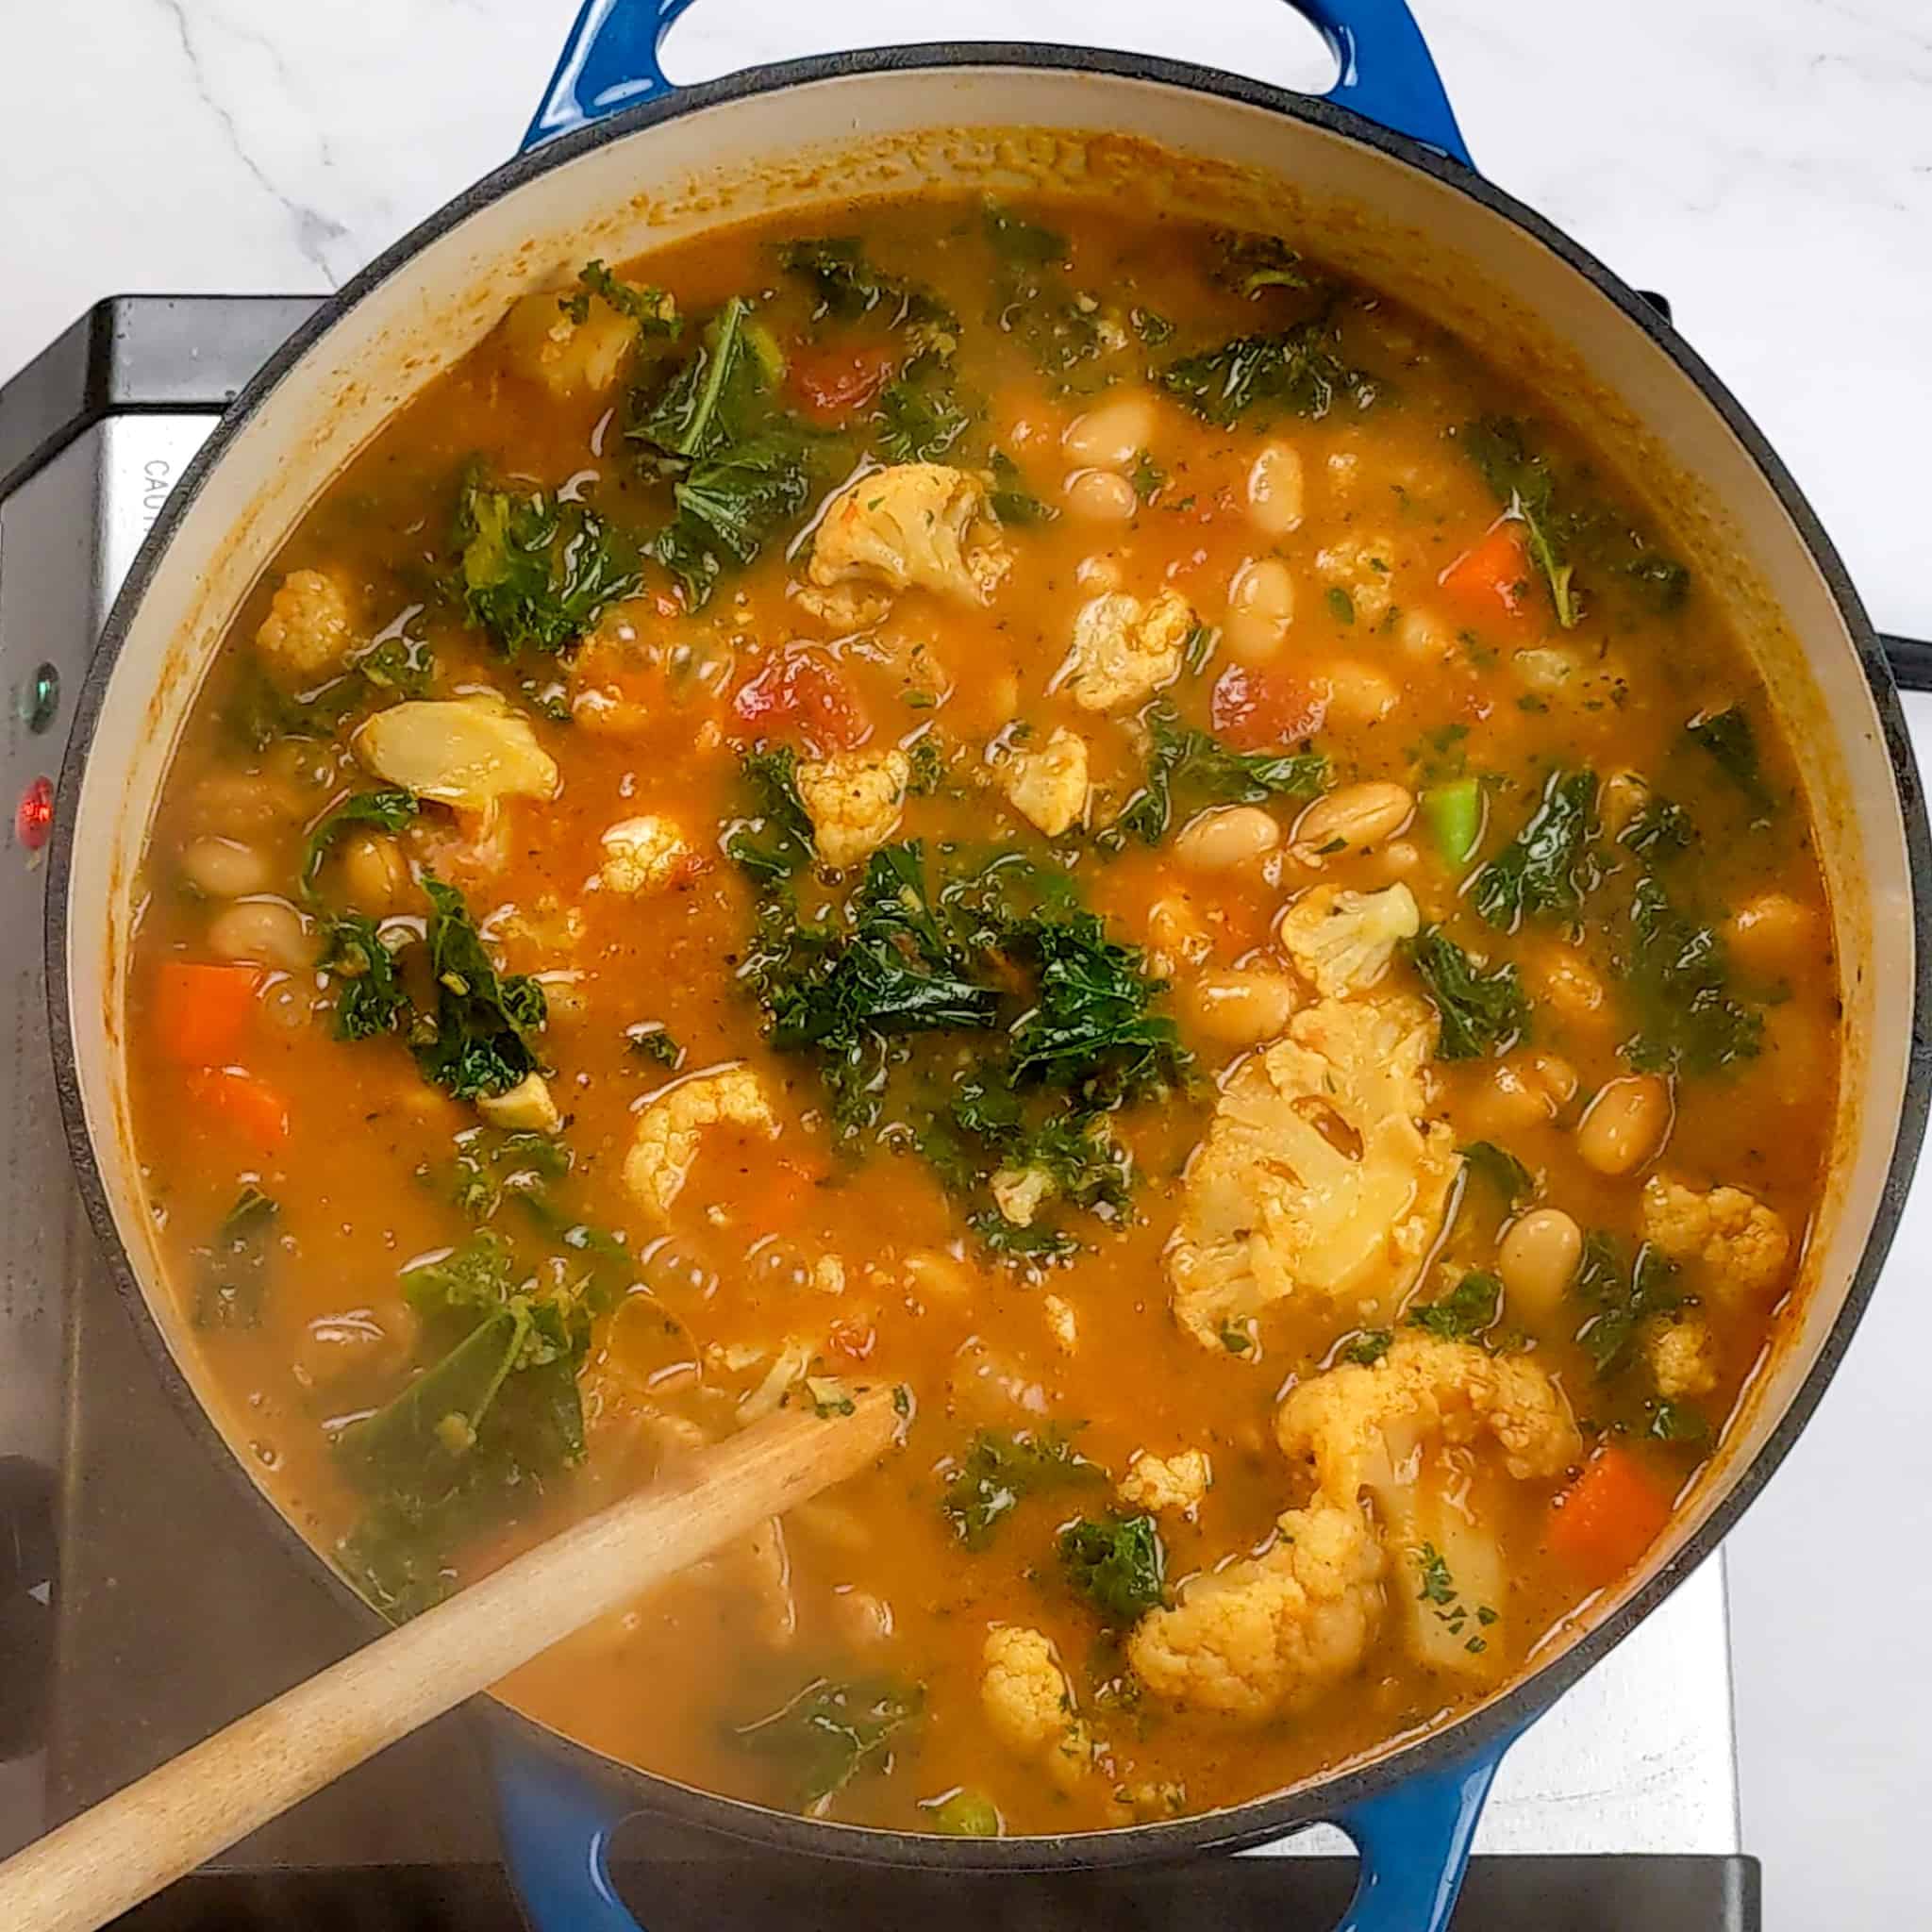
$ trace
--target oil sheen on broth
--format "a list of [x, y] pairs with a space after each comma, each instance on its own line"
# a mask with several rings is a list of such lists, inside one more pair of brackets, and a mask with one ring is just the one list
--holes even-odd
[[1598, 458], [1464, 345], [1270, 238], [1049, 204], [928, 199], [720, 234], [614, 274], [594, 263], [525, 298], [330, 487], [242, 609], [181, 746], [154, 834], [133, 997], [134, 1079], [155, 1211], [213, 1376], [286, 1508], [376, 1605], [398, 1617], [767, 1410], [902, 1388], [904, 1453], [522, 1672], [515, 1701], [599, 1750], [722, 1792], [908, 1830], [1058, 1832], [1233, 1805], [1438, 1723], [1505, 1681], [1553, 1627], [1644, 1555], [1774, 1338], [1815, 1199], [1837, 1070], [1838, 988], [1821, 878], [1792, 760], [1725, 617]]

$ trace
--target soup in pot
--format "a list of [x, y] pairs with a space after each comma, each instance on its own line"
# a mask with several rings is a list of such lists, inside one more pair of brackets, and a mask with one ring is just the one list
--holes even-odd
[[938, 1833], [1065, 1832], [1243, 1802], [1446, 1721], [1503, 1685], [1658, 1538], [1777, 1332], [1819, 1193], [1838, 1069], [1838, 986], [1824, 885], [1792, 757], [1727, 615], [1607, 461], [1468, 344], [1271, 237], [1079, 203], [922, 198], [730, 230], [526, 295], [326, 489], [236, 620], [180, 745], [153, 833], [127, 1030], [149, 1196], [208, 1373], [280, 1504], [376, 1608], [401, 1619], [691, 1451], [783, 1407], [836, 1415], [865, 1387], [898, 1390], [901, 1451], [518, 1674], [511, 1700], [597, 1750], [701, 1787], [839, 1819]]

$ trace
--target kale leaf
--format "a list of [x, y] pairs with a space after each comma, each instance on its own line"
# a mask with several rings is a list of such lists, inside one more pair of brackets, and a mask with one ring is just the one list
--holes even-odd
[[333, 1013], [336, 1038], [352, 1042], [396, 1031], [412, 1010], [395, 956], [384, 942], [378, 922], [360, 914], [340, 914], [329, 919], [321, 967], [338, 986]]
[[1573, 773], [1552, 773], [1539, 806], [1512, 841], [1476, 874], [1474, 890], [1474, 908], [1491, 924], [1507, 931], [1524, 917], [1549, 913], [1574, 913], [1597, 880], [1588, 851], [1598, 782], [1594, 774], [1585, 768]]
[[1125, 804], [1104, 839], [1116, 851], [1128, 836], [1151, 845], [1158, 844], [1169, 830], [1177, 812], [1217, 803], [1257, 803], [1271, 796], [1311, 797], [1322, 791], [1329, 771], [1325, 756], [1312, 751], [1236, 753], [1208, 733], [1185, 724], [1170, 702], [1158, 699], [1142, 710], [1141, 721], [1148, 737], [1148, 752], [1142, 783]]
[[432, 905], [426, 934], [438, 1006], [433, 1017], [419, 1014], [411, 1029], [411, 1045], [424, 1076], [460, 1100], [501, 1094], [540, 1068], [530, 1037], [545, 1024], [546, 1007], [542, 988], [528, 975], [498, 974], [458, 890], [428, 876], [423, 884]]
[[1195, 414], [1223, 426], [1230, 426], [1258, 404], [1277, 404], [1303, 417], [1324, 418], [1341, 400], [1363, 411], [1373, 407], [1380, 391], [1376, 378], [1342, 360], [1338, 336], [1328, 319], [1317, 316], [1277, 332], [1247, 334], [1214, 349], [1180, 358], [1160, 373], [1159, 383]]
[[1033, 525], [1057, 520], [1060, 512], [1032, 493], [1019, 466], [1005, 452], [993, 450], [991, 460], [992, 485], [989, 499], [994, 516], [1004, 525]]
[[308, 834], [298, 876], [301, 897], [312, 906], [317, 900], [316, 883], [326, 856], [338, 838], [354, 825], [371, 825], [391, 833], [400, 831], [417, 815], [418, 804], [413, 794], [401, 789], [383, 789], [344, 798], [324, 814]]
[[1066, 263], [1071, 250], [1066, 237], [1022, 215], [1008, 207], [989, 201], [984, 207], [983, 230], [995, 254], [1010, 263], [1035, 268]]
[[909, 324], [934, 346], [956, 340], [959, 319], [933, 290], [878, 269], [868, 259], [860, 238], [847, 236], [799, 240], [785, 244], [779, 255], [784, 271], [806, 281], [814, 291], [818, 303], [813, 319], [849, 322], [868, 317], [893, 330]]
[[626, 436], [641, 445], [646, 460], [668, 474], [681, 474], [692, 463], [714, 457], [757, 433], [770, 410], [769, 396], [784, 369], [784, 357], [767, 329], [753, 321], [749, 303], [735, 295], [708, 322], [691, 355], [673, 375], [653, 401], [637, 411]]
[[1762, 1018], [1730, 995], [1726, 947], [1713, 925], [1702, 924], [1676, 906], [1656, 875], [1644, 874], [1634, 886], [1629, 913], [1629, 936], [1623, 961], [1623, 977], [1641, 1030], [1624, 1048], [1630, 1064], [1641, 1072], [1675, 1071], [1691, 1075], [1707, 1074], [1760, 1051]]
[[1441, 1024], [1438, 1057], [1445, 1060], [1475, 1058], [1507, 1051], [1523, 1036], [1530, 1011], [1514, 963], [1506, 963], [1486, 974], [1439, 925], [1424, 928], [1408, 946], [1409, 956], [1438, 1012]]
[[260, 1318], [271, 1237], [279, 1210], [276, 1201], [253, 1185], [244, 1188], [221, 1222], [207, 1250], [201, 1255], [193, 1314], [196, 1326], [228, 1328], [258, 1326]]
[[1676, 1284], [1676, 1268], [1653, 1247], [1643, 1243], [1630, 1258], [1615, 1238], [1599, 1230], [1586, 1236], [1580, 1262], [1570, 1291], [1591, 1311], [1574, 1339], [1591, 1357], [1600, 1378], [1614, 1375], [1633, 1359], [1638, 1328], [1646, 1318], [1680, 1307], [1683, 1297]]
[[884, 1754], [892, 1738], [920, 1715], [924, 1693], [888, 1678], [873, 1677], [849, 1684], [815, 1679], [772, 1715], [734, 1730], [739, 1742], [771, 1759], [779, 1769], [792, 1802], [807, 1809], [821, 1806]]
[[1509, 418], [1492, 418], [1464, 425], [1458, 442], [1509, 518], [1523, 523], [1531, 558], [1545, 581], [1559, 625], [1573, 629], [1580, 620], [1581, 609], [1573, 589], [1574, 565], [1568, 560], [1555, 511], [1556, 485], [1545, 458], [1529, 451], [1523, 424]]
[[569, 649], [593, 625], [608, 605], [631, 594], [640, 583], [634, 556], [595, 512], [581, 503], [562, 501], [541, 491], [523, 496], [489, 485], [474, 464], [461, 484], [456, 521], [461, 595], [467, 617], [512, 658], [526, 649], [556, 654]]
[[1736, 786], [1750, 807], [1757, 824], [1769, 823], [1776, 803], [1763, 777], [1757, 745], [1749, 715], [1740, 704], [1734, 704], [1724, 709], [1700, 713], [1686, 724], [1686, 734], [1713, 759], [1721, 772]]
[[1212, 239], [1218, 255], [1213, 279], [1251, 298], [1269, 287], [1306, 291], [1314, 285], [1301, 266], [1301, 256], [1278, 237], [1261, 232], [1219, 230]]
[[1390, 1328], [1373, 1327], [1360, 1330], [1344, 1341], [1338, 1353], [1338, 1359], [1342, 1362], [1364, 1366], [1372, 1366], [1387, 1355], [1393, 1342], [1393, 1333]]
[[1493, 1141], [1483, 1140], [1463, 1145], [1458, 1151], [1472, 1175], [1479, 1177], [1494, 1190], [1506, 1208], [1513, 1210], [1525, 1205], [1536, 1193], [1536, 1182], [1526, 1167], [1513, 1155]]
[[1165, 1603], [1165, 1551], [1153, 1516], [1109, 1511], [1102, 1519], [1078, 1518], [1060, 1534], [1058, 1549], [1064, 1574], [1071, 1588], [1090, 1598], [1109, 1624], [1124, 1625]]
[[1054, 1428], [1036, 1431], [978, 1430], [947, 1476], [940, 1509], [963, 1545], [978, 1550], [988, 1545], [998, 1524], [1027, 1497], [1070, 1488], [1106, 1484], [1106, 1471], [1079, 1456], [1067, 1437]]
[[1443, 1340], [1467, 1341], [1475, 1340], [1494, 1324], [1501, 1313], [1503, 1291], [1501, 1280], [1492, 1273], [1474, 1271], [1465, 1274], [1456, 1288], [1432, 1302], [1410, 1306], [1405, 1318], [1407, 1324]]
[[801, 433], [782, 428], [767, 430], [693, 462], [672, 486], [676, 516], [651, 538], [646, 552], [677, 578], [691, 609], [703, 605], [727, 564], [747, 565], [756, 559], [776, 530], [803, 508], [810, 493], [812, 475], [808, 443]]
[[591, 298], [599, 299], [619, 315], [639, 324], [641, 332], [675, 338], [682, 326], [672, 293], [655, 287], [620, 282], [601, 259], [591, 259], [579, 270], [576, 289], [559, 297], [558, 308], [577, 325], [588, 322]]
[[882, 391], [873, 417], [876, 448], [890, 462], [933, 462], [950, 451], [970, 426], [974, 418], [932, 356], [921, 356]]

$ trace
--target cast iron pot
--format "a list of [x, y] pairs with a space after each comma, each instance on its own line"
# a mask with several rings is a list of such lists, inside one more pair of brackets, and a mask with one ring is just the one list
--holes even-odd
[[1474, 174], [1426, 50], [1401, 0], [1293, 0], [1338, 54], [1341, 81], [1321, 100], [1177, 63], [1069, 47], [927, 46], [792, 62], [675, 93], [657, 64], [663, 31], [691, 0], [590, 0], [521, 155], [391, 248], [299, 331], [244, 391], [169, 500], [115, 607], [84, 693], [64, 778], [49, 904], [49, 974], [67, 1130], [90, 1212], [164, 1375], [216, 1452], [240, 1473], [255, 1464], [221, 1429], [193, 1342], [159, 1276], [130, 1132], [123, 1043], [126, 970], [147, 828], [174, 743], [229, 615], [318, 490], [401, 404], [491, 325], [511, 295], [593, 254], [614, 260], [723, 220], [929, 183], [1157, 192], [1173, 205], [1315, 236], [1321, 254], [1508, 352], [1672, 503], [1701, 570], [1744, 608], [1767, 696], [1791, 726], [1817, 818], [1844, 980], [1846, 1058], [1824, 1205], [1807, 1243], [1801, 1309], [1716, 1460], [1641, 1573], [1594, 1603], [1533, 1672], [1453, 1725], [1353, 1769], [1216, 1814], [1087, 1835], [991, 1840], [905, 1836], [778, 1814], [630, 1770], [505, 1711], [497, 1727], [502, 1821], [512, 1868], [542, 1932], [631, 1932], [605, 1872], [611, 1830], [638, 1809], [805, 1853], [969, 1872], [1176, 1858], [1262, 1843], [1318, 1819], [1340, 1823], [1364, 1855], [1350, 1926], [1432, 1928], [1447, 1924], [1481, 1802], [1507, 1744], [1706, 1557], [1781, 1459], [1820, 1396], [1871, 1292], [1902, 1205], [1926, 1113], [1927, 946], [1914, 880], [1926, 875], [1926, 818], [1890, 675], [1840, 560], [1784, 468], [1733, 398], [1651, 308], [1571, 241]]

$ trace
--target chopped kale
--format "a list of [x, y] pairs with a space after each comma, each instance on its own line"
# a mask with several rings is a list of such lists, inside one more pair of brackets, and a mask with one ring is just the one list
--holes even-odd
[[676, 515], [651, 538], [646, 552], [678, 580], [689, 608], [701, 607], [726, 568], [754, 561], [778, 528], [803, 509], [811, 489], [812, 475], [808, 442], [799, 431], [774, 427], [695, 461], [672, 484]]
[[498, 974], [458, 890], [428, 876], [423, 885], [433, 906], [426, 933], [437, 1002], [434, 1016], [419, 1014], [411, 1028], [411, 1044], [425, 1077], [460, 1100], [501, 1094], [540, 1068], [530, 1037], [545, 1024], [546, 1008], [542, 988], [528, 975]]
[[641, 1058], [674, 1070], [682, 1064], [686, 1050], [673, 1034], [659, 1023], [642, 1023], [625, 1030], [629, 1050]]
[[1623, 957], [1623, 981], [1640, 1030], [1624, 1046], [1625, 1058], [1638, 1071], [1707, 1074], [1760, 1051], [1762, 1018], [1730, 995], [1726, 950], [1714, 926], [1701, 924], [1675, 905], [1657, 877], [1647, 874], [1635, 882], [1629, 912], [1629, 934]]
[[1407, 1312], [1406, 1323], [1441, 1340], [1467, 1341], [1476, 1340], [1499, 1320], [1503, 1297], [1502, 1283], [1495, 1274], [1478, 1270], [1466, 1273], [1455, 1289], [1431, 1303], [1412, 1305]]
[[1660, 1398], [1651, 1407], [1647, 1433], [1656, 1441], [1673, 1445], [1702, 1444], [1709, 1439], [1710, 1427], [1707, 1418], [1693, 1405]]
[[770, 412], [770, 395], [784, 369], [784, 358], [771, 333], [753, 320], [749, 304], [735, 295], [708, 321], [693, 351], [652, 401], [639, 408], [627, 435], [642, 447], [646, 460], [667, 474], [680, 475], [693, 463], [721, 455], [762, 430]]
[[201, 1258], [194, 1305], [196, 1326], [224, 1328], [253, 1327], [259, 1323], [270, 1248], [269, 1241], [279, 1211], [276, 1202], [256, 1186], [245, 1186], [225, 1216]]
[[336, 1038], [345, 1041], [362, 1041], [397, 1030], [410, 1014], [411, 1006], [395, 956], [384, 942], [377, 923], [362, 914], [335, 915], [328, 923], [321, 967], [337, 985], [334, 1013]]
[[1424, 1542], [1415, 1552], [1419, 1575], [1418, 1600], [1441, 1607], [1454, 1603], [1458, 1593], [1446, 1560], [1432, 1543]]
[[469, 621], [483, 630], [511, 658], [527, 650], [555, 654], [569, 649], [593, 625], [608, 605], [632, 593], [639, 581], [634, 556], [596, 513], [581, 503], [564, 502], [541, 491], [523, 496], [489, 485], [474, 465], [461, 485], [456, 522], [460, 594]]
[[1143, 780], [1109, 827], [1106, 841], [1115, 850], [1130, 836], [1157, 845], [1169, 830], [1177, 812], [1217, 803], [1257, 803], [1272, 796], [1308, 797], [1320, 792], [1327, 779], [1327, 760], [1320, 752], [1234, 752], [1208, 733], [1185, 724], [1173, 706], [1164, 699], [1155, 701], [1141, 714], [1149, 747]]
[[951, 450], [972, 425], [973, 417], [934, 357], [922, 356], [882, 391], [873, 417], [875, 445], [882, 456], [895, 463], [935, 461]]
[[919, 1717], [924, 1693], [887, 1678], [869, 1678], [845, 1685], [820, 1678], [808, 1685], [776, 1712], [734, 1731], [738, 1742], [771, 1760], [784, 1781], [790, 1800], [807, 1810], [824, 1804], [885, 1755], [894, 1736]]
[[1146, 975], [1141, 950], [1108, 940], [1102, 921], [1089, 912], [1061, 918], [1036, 918], [1014, 929], [1008, 943], [1038, 974], [1038, 1002], [1013, 1026], [1011, 1075], [1016, 1083], [1039, 1081], [1073, 1091], [1089, 1106], [1101, 1107], [1181, 1085], [1191, 1066], [1174, 1021], [1151, 1010], [1165, 983]]
[[1343, 362], [1338, 338], [1329, 321], [1317, 317], [1277, 332], [1241, 336], [1216, 349], [1182, 358], [1160, 373], [1160, 384], [1196, 414], [1222, 426], [1231, 425], [1257, 405], [1274, 404], [1305, 417], [1321, 419], [1342, 400], [1364, 411], [1374, 406], [1379, 388], [1374, 377]]
[[1033, 525], [1056, 520], [1060, 512], [1030, 492], [1017, 464], [1003, 452], [995, 450], [991, 457], [992, 487], [989, 502], [997, 520], [1005, 525]]
[[316, 883], [323, 864], [335, 841], [354, 825], [370, 825], [391, 833], [402, 830], [417, 815], [418, 802], [411, 792], [398, 789], [384, 789], [350, 796], [331, 808], [315, 824], [308, 836], [298, 877], [301, 896], [311, 905], [317, 900]]
[[1642, 1243], [1631, 1257], [1615, 1237], [1594, 1230], [1585, 1238], [1580, 1263], [1570, 1291], [1591, 1312], [1575, 1339], [1591, 1357], [1600, 1378], [1614, 1375], [1633, 1360], [1639, 1326], [1647, 1317], [1670, 1311], [1682, 1304], [1675, 1267], [1652, 1246]]
[[642, 333], [676, 337], [682, 325], [671, 292], [655, 287], [627, 284], [617, 279], [601, 259], [591, 259], [578, 273], [576, 288], [559, 298], [558, 307], [575, 325], [588, 321], [591, 298], [599, 299], [619, 315], [638, 323]]
[[1091, 1599], [1108, 1623], [1124, 1626], [1165, 1602], [1165, 1552], [1153, 1516], [1110, 1511], [1099, 1519], [1078, 1518], [1062, 1532], [1058, 1545], [1064, 1574], [1071, 1588]]
[[452, 1192], [455, 1203], [473, 1220], [480, 1224], [491, 1219], [507, 1195], [527, 1192], [569, 1175], [575, 1162], [570, 1147], [561, 1138], [527, 1131], [496, 1132], [478, 1125], [457, 1135]]
[[1046, 1430], [978, 1430], [949, 1474], [938, 1508], [967, 1549], [982, 1549], [991, 1541], [995, 1528], [1027, 1497], [1108, 1483], [1108, 1472], [1079, 1454], [1066, 1436], [1049, 1426]]
[[1066, 263], [1070, 251], [1067, 238], [995, 202], [986, 203], [983, 219], [984, 231], [995, 254], [1013, 264], [1035, 268]]
[[1312, 287], [1310, 278], [1301, 266], [1301, 256], [1278, 237], [1252, 231], [1220, 230], [1213, 239], [1219, 257], [1214, 273], [1216, 281], [1251, 298], [1269, 287], [1302, 291]]
[[1473, 896], [1476, 910], [1491, 924], [1507, 931], [1524, 918], [1552, 913], [1574, 914], [1597, 880], [1590, 842], [1597, 788], [1595, 774], [1586, 769], [1551, 774], [1539, 806], [1514, 840], [1476, 874]]
[[724, 848], [727, 856], [762, 886], [786, 880], [811, 865], [813, 858], [812, 826], [796, 787], [796, 754], [791, 748], [760, 746], [741, 756], [741, 772], [753, 798], [753, 812], [728, 828]]
[[1749, 715], [1739, 703], [1719, 711], [1699, 713], [1684, 728], [1692, 741], [1708, 754], [1722, 773], [1735, 785], [1749, 806], [1757, 822], [1768, 824], [1776, 803], [1763, 777], [1757, 745]]
[[819, 299], [813, 320], [831, 319], [846, 323], [867, 317], [891, 330], [911, 324], [927, 338], [956, 338], [959, 322], [948, 306], [930, 289], [878, 269], [868, 259], [860, 238], [848, 236], [794, 241], [783, 246], [779, 258], [785, 271], [808, 282]]
[[1573, 590], [1574, 565], [1568, 560], [1554, 513], [1555, 483], [1545, 459], [1528, 450], [1523, 425], [1511, 418], [1494, 418], [1464, 425], [1459, 442], [1509, 518], [1523, 522], [1531, 557], [1546, 584], [1559, 625], [1574, 629], [1582, 611]]
[[1618, 836], [1618, 843], [1654, 862], [1678, 856], [1694, 848], [1696, 841], [1696, 830], [1687, 812], [1671, 801], [1653, 795]]
[[1527, 1024], [1529, 1008], [1513, 961], [1485, 973], [1439, 925], [1424, 928], [1408, 946], [1409, 956], [1438, 1012], [1441, 1024], [1438, 1055], [1442, 1060], [1471, 1058], [1507, 1051], [1520, 1039]]
[[1353, 599], [1344, 588], [1337, 585], [1329, 587], [1325, 594], [1325, 600], [1328, 610], [1337, 622], [1346, 626], [1353, 625], [1356, 620], [1356, 610]]
[[966, 1222], [988, 1254], [1002, 1259], [1039, 1263], [1063, 1259], [1079, 1251], [1078, 1238], [1063, 1227], [1036, 1221], [1023, 1224], [1008, 1220], [997, 1208], [984, 1208], [968, 1214]]
[[1525, 1205], [1535, 1194], [1536, 1185], [1532, 1174], [1516, 1157], [1493, 1141], [1484, 1140], [1466, 1144], [1458, 1150], [1471, 1174], [1479, 1177], [1494, 1190], [1505, 1207], [1513, 1210]]
[[1344, 1341], [1339, 1351], [1338, 1359], [1342, 1362], [1364, 1366], [1372, 1366], [1387, 1355], [1393, 1342], [1393, 1331], [1388, 1328], [1373, 1327], [1361, 1330]]

